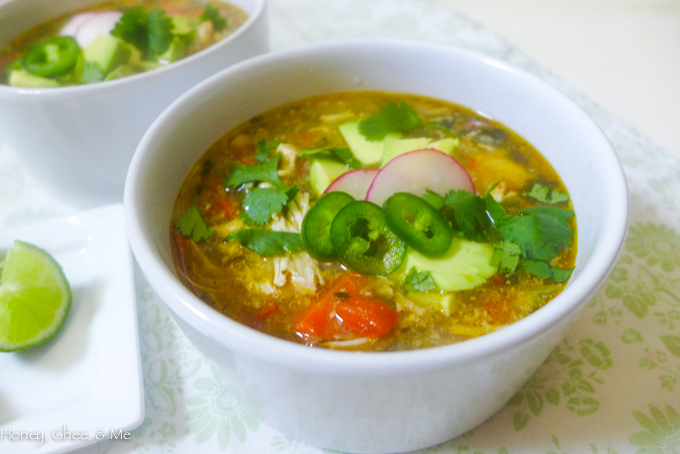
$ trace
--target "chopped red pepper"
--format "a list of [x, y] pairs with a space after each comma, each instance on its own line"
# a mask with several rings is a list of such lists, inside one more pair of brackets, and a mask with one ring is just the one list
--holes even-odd
[[299, 337], [306, 338], [314, 338], [326, 340], [343, 340], [361, 337], [376, 338], [389, 332], [397, 322], [398, 315], [395, 309], [379, 298], [362, 296], [358, 294], [361, 287], [362, 276], [354, 273], [346, 273], [335, 280], [324, 289], [322, 296], [309, 307], [294, 326], [294, 330]]
[[389, 332], [397, 322], [398, 316], [396, 310], [387, 304], [382, 299], [356, 296], [347, 299], [338, 304], [335, 309], [336, 318], [340, 320], [343, 327], [350, 332], [371, 338], [379, 337]]

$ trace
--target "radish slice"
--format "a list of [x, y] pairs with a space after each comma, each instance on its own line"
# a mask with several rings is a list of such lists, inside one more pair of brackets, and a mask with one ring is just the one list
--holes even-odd
[[109, 35], [111, 31], [122, 15], [122, 12], [110, 11], [99, 13], [84, 13], [76, 16], [64, 26], [60, 34], [73, 36], [76, 40], [81, 48], [86, 48], [93, 42], [98, 35]]
[[395, 192], [407, 192], [422, 197], [428, 189], [442, 195], [454, 189], [458, 190], [463, 189], [475, 193], [473, 182], [467, 170], [454, 158], [436, 149], [429, 148], [409, 152], [398, 156], [389, 161], [376, 175], [367, 193], [366, 200], [380, 205]]
[[96, 15], [96, 13], [90, 12], [83, 13], [77, 14], [70, 19], [64, 26], [61, 30], [60, 33], [61, 36], [71, 36], [75, 37], [77, 31], [80, 26], [85, 22]]
[[374, 178], [378, 172], [378, 169], [365, 168], [361, 168], [342, 174], [335, 180], [334, 180], [324, 192], [339, 191], [345, 192], [352, 196], [356, 200], [363, 200], [366, 198], [367, 192]]

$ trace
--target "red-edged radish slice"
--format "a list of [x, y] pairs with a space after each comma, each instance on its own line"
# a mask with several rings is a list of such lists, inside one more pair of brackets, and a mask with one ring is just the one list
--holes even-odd
[[71, 36], [75, 37], [78, 29], [81, 25], [97, 14], [97, 13], [91, 12], [77, 14], [70, 19], [63, 27], [60, 32], [60, 36]]
[[91, 15], [83, 19], [78, 19], [73, 26], [70, 21], [62, 30], [61, 34], [65, 36], [64, 29], [76, 27], [74, 31], [71, 35], [74, 36], [80, 47], [84, 49], [92, 43], [98, 35], [109, 35], [111, 31], [122, 15], [122, 12], [112, 11], [107, 11], [100, 13], [90, 13]]
[[429, 148], [409, 152], [398, 156], [389, 161], [376, 175], [368, 191], [366, 200], [380, 205], [395, 192], [407, 192], [421, 197], [429, 189], [439, 194], [444, 195], [452, 189], [458, 190], [462, 189], [474, 193], [475, 189], [471, 178], [466, 169], [454, 158], [436, 149]]
[[361, 168], [342, 174], [335, 180], [334, 180], [324, 192], [339, 191], [345, 192], [352, 196], [356, 200], [364, 200], [366, 197], [368, 189], [379, 170], [370, 168]]

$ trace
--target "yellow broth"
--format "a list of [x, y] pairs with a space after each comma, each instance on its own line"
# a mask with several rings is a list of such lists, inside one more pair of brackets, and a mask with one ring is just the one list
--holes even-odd
[[[471, 174], [477, 194], [484, 194], [498, 181], [495, 191], [509, 215], [527, 207], [535, 206], [539, 203], [525, 196], [536, 182], [566, 193], [563, 183], [544, 157], [527, 142], [504, 126], [459, 105], [421, 96], [375, 92], [348, 92], [308, 98], [276, 108], [255, 117], [228, 132], [208, 149], [187, 176], [176, 200], [172, 217], [171, 240], [177, 272], [188, 288], [209, 305], [238, 322], [276, 337], [312, 346], [367, 351], [393, 351], [434, 347], [454, 343], [494, 331], [523, 318], [540, 308], [562, 291], [566, 284], [536, 278], [520, 268], [513, 274], [498, 273], [474, 289], [452, 292], [453, 304], [450, 316], [403, 286], [403, 274], [396, 273], [386, 276], [356, 276], [362, 294], [381, 299], [398, 312], [398, 322], [387, 334], [374, 338], [357, 337], [330, 339], [299, 336], [293, 328], [304, 312], [327, 293], [339, 276], [348, 274], [347, 267], [339, 261], [319, 262], [304, 251], [277, 256], [263, 257], [233, 241], [225, 241], [226, 235], [245, 226], [240, 216], [242, 191], [225, 188], [223, 181], [229, 175], [231, 162], [253, 164], [258, 141], [282, 142], [297, 150], [347, 146], [337, 127], [341, 124], [366, 118], [378, 112], [389, 101], [407, 101], [423, 123], [434, 122], [448, 129], [459, 138], [460, 144], [453, 155]], [[297, 184], [299, 193], [286, 218], [275, 221], [296, 232], [295, 214], [302, 215], [317, 199], [308, 179], [310, 157], [283, 160], [278, 172], [285, 185]], [[210, 239], [195, 242], [179, 233], [175, 225], [192, 204], [197, 207], [208, 227], [216, 232]], [[551, 264], [564, 269], [573, 267], [576, 251], [575, 234], [571, 246], [558, 254]], [[443, 137], [440, 130], [422, 129], [407, 134], [413, 137], [428, 136], [435, 139]], [[297, 272], [298, 281], [294, 282], [292, 269]], [[573, 217], [569, 225], [576, 230]], [[566, 201], [565, 208], [571, 209], [571, 203]], [[278, 272], [279, 282], [274, 282]]]

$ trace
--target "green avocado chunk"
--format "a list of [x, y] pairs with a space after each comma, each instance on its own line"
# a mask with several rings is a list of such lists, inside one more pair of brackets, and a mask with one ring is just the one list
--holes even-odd
[[92, 43], [84, 49], [84, 57], [86, 62], [95, 63], [103, 72], [106, 75], [117, 67], [128, 62], [131, 55], [130, 49], [121, 40], [109, 35], [98, 35]]
[[188, 46], [189, 42], [188, 39], [182, 36], [174, 36], [167, 51], [159, 56], [159, 60], [165, 60], [172, 63], [177, 61], [187, 56], [188, 52]]
[[342, 174], [351, 170], [348, 166], [335, 160], [319, 157], [314, 157], [310, 164], [309, 175], [310, 183], [313, 189], [318, 195], [322, 194], [335, 179]]
[[117, 67], [107, 75], [105, 79], [107, 81], [127, 77], [135, 74], [135, 71], [129, 66], [124, 64]]
[[454, 312], [457, 307], [457, 301], [452, 293], [448, 293], [442, 294], [438, 292], [409, 292], [407, 295], [408, 298], [421, 307], [432, 307], [442, 312], [444, 315], [449, 316]]
[[10, 86], [26, 88], [48, 88], [59, 87], [60, 83], [53, 79], [33, 75], [22, 69], [13, 69], [10, 74], [8, 82]]
[[363, 136], [359, 130], [358, 122], [350, 122], [339, 126], [340, 131], [355, 157], [366, 167], [380, 164], [383, 155], [384, 141], [390, 139], [397, 139], [402, 136], [397, 133], [388, 133], [383, 140], [375, 141], [370, 141]]
[[470, 289], [482, 284], [497, 272], [497, 267], [489, 264], [494, 251], [492, 245], [454, 238], [449, 249], [443, 256], [436, 258], [429, 258], [409, 248], [403, 269], [409, 270], [413, 267], [420, 271], [429, 271], [434, 281], [441, 290], [448, 291], [456, 291]]
[[447, 154], [451, 155], [459, 143], [459, 138], [447, 138], [434, 141], [428, 137], [409, 138], [387, 137], [384, 140], [383, 152], [380, 163], [381, 167], [395, 157], [408, 152], [426, 148], [434, 148]]

